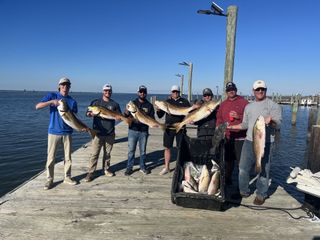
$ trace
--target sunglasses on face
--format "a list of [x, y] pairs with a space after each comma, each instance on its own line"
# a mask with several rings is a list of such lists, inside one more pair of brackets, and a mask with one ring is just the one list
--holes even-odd
[[59, 85], [70, 87], [70, 84], [68, 83], [63, 83]]
[[139, 93], [143, 93], [146, 94], [146, 91], [142, 90], [140, 91], [139, 92]]
[[175, 90], [173, 91], [171, 92], [173, 93], [178, 93], [180, 92]]
[[108, 92], [111, 93], [113, 91], [111, 90], [104, 90], [104, 92]]
[[206, 94], [204, 94], [203, 97], [210, 97], [212, 95]]
[[237, 91], [234, 89], [229, 89], [227, 90], [226, 91], [226, 92]]
[[258, 88], [253, 91], [259, 92], [262, 91], [260, 92], [265, 92], [266, 90], [266, 88]]

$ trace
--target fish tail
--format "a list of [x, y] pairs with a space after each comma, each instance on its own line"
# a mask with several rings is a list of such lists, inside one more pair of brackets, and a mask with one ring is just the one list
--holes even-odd
[[179, 123], [178, 123], [174, 124], [174, 126], [177, 134], [179, 132], [184, 125], [185, 124]]
[[90, 128], [89, 127], [89, 131], [88, 131], [92, 139], [97, 135], [97, 132], [94, 130]]
[[257, 163], [256, 163], [255, 168], [255, 172], [258, 173], [256, 174], [261, 173], [261, 164]]

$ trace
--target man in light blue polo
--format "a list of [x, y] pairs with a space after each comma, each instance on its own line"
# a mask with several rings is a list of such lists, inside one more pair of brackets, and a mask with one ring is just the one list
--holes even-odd
[[44, 187], [45, 190], [51, 189], [53, 187], [55, 159], [57, 148], [62, 143], [64, 150], [64, 183], [72, 185], [78, 184], [71, 177], [71, 167], [72, 163], [71, 158], [71, 147], [72, 139], [71, 135], [74, 130], [64, 122], [59, 114], [57, 107], [60, 99], [64, 99], [67, 104], [69, 108], [72, 112], [77, 113], [78, 109], [77, 107], [77, 103], [69, 94], [71, 83], [69, 79], [64, 77], [59, 80], [58, 92], [48, 94], [42, 98], [40, 102], [36, 105], [36, 109], [39, 109], [50, 106], [50, 121], [48, 129], [48, 146], [46, 167], [47, 173], [47, 181]]

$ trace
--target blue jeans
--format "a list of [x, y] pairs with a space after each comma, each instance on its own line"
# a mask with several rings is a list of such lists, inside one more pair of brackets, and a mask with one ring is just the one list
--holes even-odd
[[[242, 149], [239, 167], [239, 189], [241, 194], [249, 194], [250, 192], [249, 186], [250, 176], [250, 172], [252, 168], [255, 164], [255, 158], [253, 150], [253, 142], [245, 139]], [[271, 161], [272, 153], [273, 143], [266, 143], [264, 156], [261, 161], [261, 173], [259, 173], [256, 184], [256, 195], [261, 198], [266, 198], [269, 185], [269, 177]]]
[[145, 169], [146, 152], [146, 148], [148, 136], [148, 133], [146, 132], [135, 131], [130, 129], [128, 131], [128, 156], [127, 169], [131, 169], [132, 170], [134, 163], [136, 147], [138, 142], [139, 142], [140, 157], [140, 169]]

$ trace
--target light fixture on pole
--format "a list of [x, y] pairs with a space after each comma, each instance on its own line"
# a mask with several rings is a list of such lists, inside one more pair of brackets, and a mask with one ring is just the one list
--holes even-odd
[[[227, 18], [227, 29], [226, 50], [225, 64], [224, 75], [224, 83], [223, 85], [225, 86], [227, 82], [232, 82], [233, 80], [234, 59], [235, 49], [236, 30], [237, 20], [237, 6], [229, 6], [226, 14], [223, 13], [224, 10], [219, 6], [216, 3], [212, 2], [210, 10], [198, 10], [197, 13], [202, 14], [211, 15], [226, 16]], [[224, 99], [226, 98], [226, 94], [224, 91], [223, 98]]]
[[183, 95], [183, 89], [184, 75], [182, 74], [177, 74], [174, 76], [180, 77], [181, 81], [180, 79], [180, 91], [182, 97]]
[[189, 68], [189, 74], [188, 89], [188, 101], [191, 102], [192, 98], [192, 77], [193, 67], [193, 63], [189, 62], [191, 63], [188, 63], [184, 61], [184, 62], [179, 63], [179, 65], [188, 66]]

